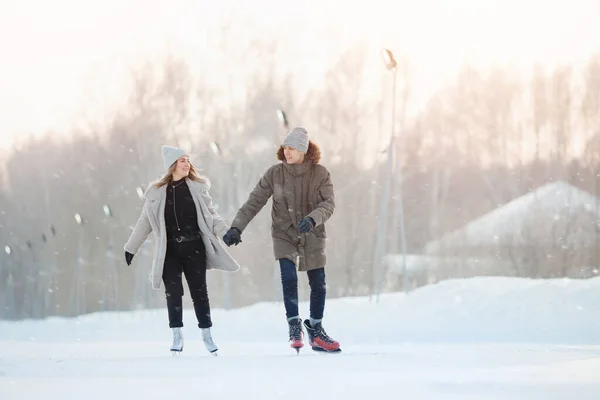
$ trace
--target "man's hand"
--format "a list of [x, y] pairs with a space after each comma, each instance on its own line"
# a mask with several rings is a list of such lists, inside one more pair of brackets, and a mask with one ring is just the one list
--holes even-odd
[[298, 231], [302, 233], [306, 233], [310, 231], [314, 228], [315, 224], [314, 220], [309, 217], [307, 217], [300, 221], [298, 225]]
[[229, 247], [233, 244], [237, 245], [242, 242], [241, 237], [241, 231], [237, 228], [233, 227], [228, 230], [228, 232], [223, 236], [223, 240], [225, 244]]

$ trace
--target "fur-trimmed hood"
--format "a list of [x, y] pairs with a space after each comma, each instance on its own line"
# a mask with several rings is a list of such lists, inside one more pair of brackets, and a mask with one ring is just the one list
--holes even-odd
[[[304, 163], [310, 162], [313, 164], [319, 164], [321, 157], [321, 153], [320, 149], [317, 144], [309, 140], [309, 144], [307, 152], [305, 157]], [[284, 149], [281, 145], [277, 152], [277, 159], [280, 161], [285, 162]]]

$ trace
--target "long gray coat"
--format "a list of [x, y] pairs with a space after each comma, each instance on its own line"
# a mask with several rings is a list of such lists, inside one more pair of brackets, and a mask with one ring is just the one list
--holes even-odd
[[[152, 289], [159, 290], [162, 285], [162, 275], [167, 246], [164, 213], [166, 198], [166, 185], [159, 188], [150, 185], [145, 194], [145, 202], [140, 216], [128, 240], [124, 246], [124, 250], [136, 255], [150, 233], [155, 233], [155, 242], [151, 275]], [[193, 198], [198, 216], [198, 221], [207, 254], [207, 270], [216, 269], [233, 272], [238, 270], [240, 266], [225, 249], [220, 240], [229, 228], [212, 206], [212, 199], [209, 193], [210, 185], [193, 181], [188, 178], [185, 178]]]
[[[281, 162], [268, 169], [250, 194], [248, 199], [242, 206], [231, 224], [242, 232], [263, 207], [271, 196], [273, 197], [271, 214], [272, 218], [271, 232], [275, 259], [286, 258], [297, 264], [298, 270], [305, 271], [325, 267], [327, 261], [326, 252], [327, 236], [324, 223], [334, 214], [335, 204], [334, 188], [329, 172], [326, 167], [320, 164], [320, 149], [311, 140], [304, 163], [291, 165], [286, 162], [283, 152], [283, 147], [279, 149], [277, 156]], [[298, 233], [298, 223], [305, 217], [311, 217], [316, 225], [313, 230], [307, 233]]]

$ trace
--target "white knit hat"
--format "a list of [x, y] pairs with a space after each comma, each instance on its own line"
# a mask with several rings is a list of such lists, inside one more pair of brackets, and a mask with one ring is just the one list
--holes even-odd
[[168, 170], [171, 166], [174, 163], [181, 157], [187, 155], [187, 153], [183, 149], [171, 147], [163, 144], [162, 149], [162, 153], [164, 164], [165, 169]]
[[299, 127], [295, 127], [292, 131], [287, 134], [283, 142], [283, 146], [289, 146], [298, 150], [304, 153], [306, 153], [308, 149], [309, 145], [308, 132], [303, 128]]

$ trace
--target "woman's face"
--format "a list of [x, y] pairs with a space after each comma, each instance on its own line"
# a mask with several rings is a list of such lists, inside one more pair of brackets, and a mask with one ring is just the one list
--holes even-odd
[[189, 174], [190, 168], [190, 164], [189, 157], [187, 156], [182, 156], [177, 160], [175, 168], [173, 174], [174, 179], [177, 180], [188, 176]]
[[292, 147], [288, 146], [284, 146], [284, 155], [288, 164], [299, 164], [303, 162], [304, 160], [304, 153]]

